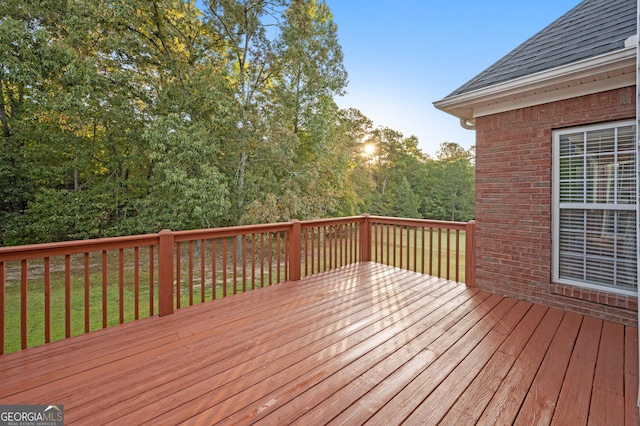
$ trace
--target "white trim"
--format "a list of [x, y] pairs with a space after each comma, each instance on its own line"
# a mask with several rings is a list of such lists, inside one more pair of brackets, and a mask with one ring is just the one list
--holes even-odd
[[568, 280], [566, 279], [558, 279], [553, 281], [554, 284], [568, 285], [574, 287], [583, 288], [591, 290], [625, 296], [635, 296], [638, 294], [636, 290], [627, 290], [600, 286], [582, 282]]
[[460, 118], [472, 121], [477, 117], [578, 96], [634, 85], [636, 77], [636, 47], [634, 46], [530, 75], [440, 100], [433, 103], [435, 107]]
[[[605, 209], [608, 205], [604, 204], [600, 205], [596, 204], [574, 203], [560, 203], [559, 198], [559, 193], [560, 171], [558, 165], [560, 153], [560, 148], [559, 139], [561, 135], [576, 132], [583, 132], [594, 131], [616, 127], [635, 126], [637, 121], [631, 120], [624, 120], [615, 122], [580, 126], [558, 130], [553, 130], [552, 135], [552, 203], [551, 207], [552, 231], [552, 282], [555, 283], [629, 296], [633, 296], [638, 295], [638, 290], [629, 290], [577, 281], [559, 277], [560, 223], [558, 216], [561, 206], [579, 209]], [[629, 205], [616, 205], [616, 210], [636, 210], [636, 220], [640, 215], [638, 203]], [[636, 168], [640, 163], [640, 159], [636, 154]], [[636, 194], [640, 189], [636, 184]], [[636, 135], [638, 135], [638, 127], [636, 127]], [[635, 232], [639, 232], [637, 224]], [[636, 246], [636, 252], [638, 253], [638, 249]]]
[[[639, 137], [640, 133], [640, 0], [638, 0], [636, 6], [636, 33], [635, 37], [636, 63], [636, 89], [635, 93], [636, 99], [636, 155], [637, 161], [640, 165], [640, 141]], [[637, 264], [640, 265], [640, 207], [638, 213], [636, 213], [636, 240]], [[640, 204], [640, 168], [636, 169], [636, 179], [637, 195], [636, 202]], [[640, 268], [638, 268], [638, 285], [636, 296], [640, 301]], [[640, 382], [638, 385], [638, 395], [637, 406], [640, 407]], [[638, 330], [638, 345], [640, 349], [640, 327]], [[639, 319], [638, 314], [635, 318]], [[626, 41], [624, 46], [627, 46]]]
[[625, 210], [629, 211], [633, 211], [637, 209], [637, 206], [634, 204], [618, 204], [614, 205], [610, 204], [598, 204], [576, 203], [559, 203], [557, 207], [562, 208], [588, 209], [593, 210], [610, 210], [613, 208], [623, 211]]
[[608, 77], [585, 84], [581, 83], [560, 89], [553, 88], [547, 91], [537, 92], [516, 99], [512, 99], [489, 105], [484, 106], [480, 106], [474, 109], [474, 118], [543, 104], [572, 98], [631, 86], [635, 84], [635, 75], [631, 74], [624, 74], [616, 77]]

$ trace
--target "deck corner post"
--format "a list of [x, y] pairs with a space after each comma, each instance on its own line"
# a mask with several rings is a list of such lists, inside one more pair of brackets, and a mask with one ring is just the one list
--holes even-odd
[[361, 238], [361, 262], [367, 262], [371, 261], [371, 231], [370, 214], [363, 214], [362, 216], [364, 219], [360, 230]]
[[465, 231], [466, 235], [465, 256], [465, 282], [467, 286], [475, 286], [475, 272], [476, 268], [475, 249], [475, 220], [470, 220], [472, 221], [467, 222]]
[[164, 229], [159, 234], [159, 252], [158, 257], [159, 301], [158, 310], [159, 316], [163, 316], [172, 314], [174, 310], [173, 289], [174, 246], [174, 235], [172, 231]]
[[301, 249], [301, 222], [295, 218], [290, 221], [292, 228], [289, 237], [289, 250], [290, 254], [289, 265], [289, 279], [292, 281], [298, 281], [301, 277], [301, 260], [302, 256]]

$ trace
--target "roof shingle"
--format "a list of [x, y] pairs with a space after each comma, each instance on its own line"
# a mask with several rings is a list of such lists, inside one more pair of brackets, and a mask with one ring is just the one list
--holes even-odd
[[584, 0], [574, 8], [529, 39], [491, 66], [450, 94], [447, 98], [533, 74], [622, 49], [627, 38], [636, 34], [636, 0]]

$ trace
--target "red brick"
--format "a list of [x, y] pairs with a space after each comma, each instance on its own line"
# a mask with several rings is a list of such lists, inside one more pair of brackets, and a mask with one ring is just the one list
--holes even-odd
[[635, 87], [630, 87], [476, 118], [476, 160], [477, 286], [483, 289], [531, 301], [535, 300], [572, 311], [600, 317], [611, 316], [624, 323], [634, 323], [638, 307], [637, 298], [616, 297], [606, 292], [588, 291], [572, 286], [555, 285], [551, 283], [551, 268], [552, 130], [615, 120], [635, 118]]

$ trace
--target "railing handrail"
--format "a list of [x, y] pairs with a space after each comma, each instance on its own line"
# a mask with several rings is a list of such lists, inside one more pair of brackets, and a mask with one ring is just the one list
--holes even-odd
[[267, 224], [245, 225], [205, 229], [194, 230], [172, 231], [176, 242], [189, 241], [189, 240], [215, 238], [233, 237], [264, 232], [274, 232], [291, 230], [292, 222], [278, 222], [280, 223]]
[[[26, 259], [60, 256], [77, 254], [122, 248], [129, 248], [137, 246], [158, 245], [160, 233], [135, 235], [59, 242], [0, 247], [0, 260], [5, 262]], [[182, 242], [197, 239], [220, 238], [264, 232], [274, 232], [292, 230], [292, 221], [267, 224], [244, 225], [192, 230], [170, 231], [173, 233], [175, 242]], [[329, 225], [364, 222], [364, 216], [352, 216], [348, 217], [299, 221], [303, 229], [319, 225]]]
[[300, 221], [302, 229], [323, 225], [335, 225], [353, 223], [363, 223], [368, 215], [362, 215], [360, 216], [353, 216], [337, 218], [328, 218]]
[[[146, 234], [71, 241], [0, 247], [0, 261], [12, 261], [16, 260], [58, 256], [68, 254], [76, 254], [121, 248], [158, 244], [160, 233]], [[303, 229], [321, 225], [332, 225], [352, 223], [364, 223], [366, 217], [372, 223], [384, 223], [397, 225], [426, 226], [437, 228], [459, 230], [465, 230], [468, 222], [442, 221], [391, 217], [368, 215], [334, 218], [299, 221]], [[262, 232], [286, 231], [292, 229], [292, 221], [267, 224], [244, 225], [193, 230], [171, 231], [176, 242], [198, 239], [230, 237]]]
[[372, 216], [369, 216], [369, 223], [380, 223], [398, 225], [418, 226], [425, 227], [431, 227], [437, 229], [465, 230], [468, 222], [447, 221], [441, 221], [424, 219], [404, 218], [400, 218], [380, 216]]
[[139, 235], [81, 240], [14, 246], [4, 247], [0, 247], [0, 262], [6, 262], [27, 259], [79, 254], [87, 252], [93, 252], [123, 248], [129, 248], [137, 246], [157, 245], [159, 240], [159, 234], [144, 234]]

